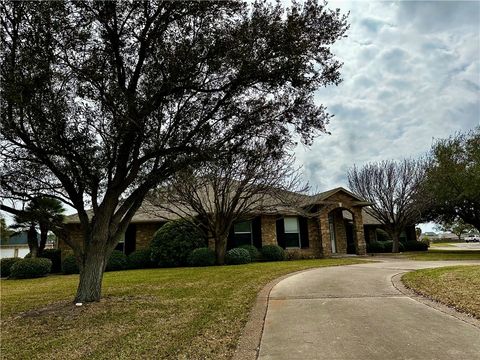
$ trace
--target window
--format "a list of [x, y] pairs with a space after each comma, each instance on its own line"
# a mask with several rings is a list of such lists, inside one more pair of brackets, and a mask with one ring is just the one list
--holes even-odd
[[115, 248], [115, 250], [118, 250], [124, 253], [125, 253], [125, 234], [123, 234], [123, 235], [119, 242]]
[[301, 242], [300, 235], [300, 231], [298, 217], [284, 217], [285, 240], [285, 248], [300, 248]]
[[252, 245], [252, 225], [251, 221], [241, 221], [243, 222], [238, 222], [234, 224], [234, 230], [235, 246], [248, 245]]

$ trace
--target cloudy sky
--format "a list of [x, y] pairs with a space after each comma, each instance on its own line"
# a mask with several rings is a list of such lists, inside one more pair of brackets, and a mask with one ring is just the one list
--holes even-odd
[[301, 146], [296, 149], [297, 161], [303, 165], [304, 175], [314, 189], [320, 191], [339, 186], [347, 186], [346, 174], [351, 165], [386, 159], [398, 159], [422, 155], [430, 148], [433, 139], [447, 137], [454, 132], [474, 128], [480, 121], [480, 2], [441, 1], [427, 2], [414, 1], [394, 2], [330, 1], [329, 7], [349, 12], [350, 29], [347, 38], [334, 46], [335, 52], [344, 63], [342, 72], [344, 80], [338, 87], [321, 89], [317, 94], [318, 101], [324, 104], [335, 116], [328, 127], [331, 134], [320, 136], [308, 150]]

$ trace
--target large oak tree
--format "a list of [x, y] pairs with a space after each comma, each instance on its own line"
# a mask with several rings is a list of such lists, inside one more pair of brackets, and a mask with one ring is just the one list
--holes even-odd
[[[313, 92], [319, 87], [339, 83], [341, 63], [332, 54], [330, 46], [344, 36], [348, 27], [345, 16], [312, 0], [286, 10], [279, 4], [260, 2], [250, 4], [234, 1], [204, 2], [167, 2], [163, 1], [103, 2], [1, 2], [2, 47], [1, 60], [1, 140], [3, 196], [16, 197], [48, 195], [60, 199], [76, 209], [83, 229], [83, 241], [79, 243], [66, 239], [74, 251], [80, 265], [80, 279], [75, 301], [84, 302], [99, 300], [106, 261], [148, 192], [186, 166], [210, 159], [214, 155], [231, 153], [247, 139], [260, 133], [274, 132], [281, 139], [297, 133], [307, 145], [317, 133], [323, 131], [330, 117], [323, 106], [313, 103]], [[89, 207], [94, 215], [86, 214]]]

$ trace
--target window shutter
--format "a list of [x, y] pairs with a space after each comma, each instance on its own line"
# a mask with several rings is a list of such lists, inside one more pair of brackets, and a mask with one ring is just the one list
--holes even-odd
[[279, 246], [285, 249], [285, 235], [284, 224], [284, 220], [283, 218], [276, 220], [276, 230], [277, 242]]
[[255, 217], [252, 221], [252, 231], [253, 245], [259, 249], [262, 247], [262, 243], [261, 224], [261, 219], [258, 215], [258, 217]]
[[301, 248], [307, 248], [309, 247], [309, 243], [308, 224], [308, 219], [305, 217], [299, 217], [300, 236], [301, 242]]
[[136, 225], [134, 224], [129, 224], [125, 233], [124, 247], [124, 251], [126, 255], [128, 255], [136, 250]]

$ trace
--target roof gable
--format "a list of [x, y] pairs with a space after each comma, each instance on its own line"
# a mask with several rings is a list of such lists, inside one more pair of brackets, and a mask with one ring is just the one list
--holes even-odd
[[315, 202], [316, 201], [323, 201], [327, 200], [334, 195], [340, 192], [341, 192], [356, 200], [357, 201], [363, 202], [367, 202], [365, 199], [361, 198], [348, 190], [342, 187], [338, 187], [333, 189], [332, 189], [318, 194], [313, 196]]

